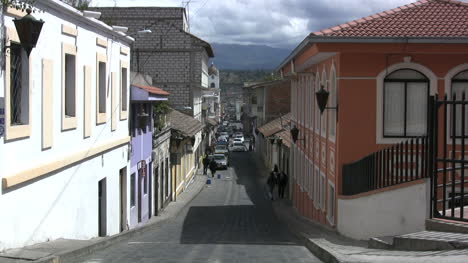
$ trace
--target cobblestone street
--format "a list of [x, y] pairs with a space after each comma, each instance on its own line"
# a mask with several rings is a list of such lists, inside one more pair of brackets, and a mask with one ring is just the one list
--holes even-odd
[[221, 175], [220, 179], [216, 178], [185, 208], [174, 218], [150, 228], [143, 235], [111, 246], [82, 260], [87, 263], [96, 262], [321, 262], [310, 253], [288, 230], [285, 225], [279, 222], [273, 212], [270, 199], [268, 200], [260, 173], [265, 173], [255, 160], [253, 153], [231, 153], [231, 168], [216, 173]]

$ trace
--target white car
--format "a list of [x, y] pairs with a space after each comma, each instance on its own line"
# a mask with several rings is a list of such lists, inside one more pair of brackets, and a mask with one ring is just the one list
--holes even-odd
[[228, 145], [216, 145], [215, 148], [215, 154], [225, 154], [223, 155], [228, 156], [229, 154], [229, 150], [227, 146]]
[[246, 147], [243, 143], [239, 142], [234, 142], [231, 149], [233, 150], [231, 151], [242, 152], [243, 152], [247, 150]]
[[234, 137], [234, 141], [239, 140], [243, 143], [244, 142], [244, 138], [243, 135], [238, 136], [240, 135]]

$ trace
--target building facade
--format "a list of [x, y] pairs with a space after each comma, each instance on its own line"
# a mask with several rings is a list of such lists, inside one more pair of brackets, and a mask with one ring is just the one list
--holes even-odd
[[[310, 34], [277, 69], [282, 75], [291, 81], [292, 93], [291, 99], [292, 125], [299, 129], [298, 140], [292, 145], [293, 203], [300, 213], [314, 221], [335, 228], [343, 234], [358, 239], [368, 239], [373, 236], [394, 235], [423, 230], [425, 221], [429, 217], [430, 195], [428, 178], [430, 171], [426, 163], [415, 161], [425, 159], [424, 137], [428, 135], [428, 108], [430, 95], [442, 100], [444, 94], [461, 96], [466, 87], [462, 84], [465, 80], [468, 59], [466, 46], [458, 41], [466, 41], [466, 35], [462, 32], [453, 13], [468, 14], [468, 6], [454, 1], [424, 0]], [[355, 173], [345, 181], [345, 167], [374, 156], [384, 156], [373, 160], [375, 167], [388, 167], [374, 170], [365, 181], [359, 181], [365, 170]], [[320, 111], [315, 94], [322, 89], [329, 92], [327, 109]], [[363, 183], [374, 187], [358, 194], [349, 194], [349, 188], [358, 186]], [[428, 25], [422, 17], [445, 26], [443, 30]], [[464, 159], [455, 153], [456, 159]], [[416, 176], [408, 177], [408, 173]], [[441, 149], [444, 143], [440, 142]]]
[[20, 10], [8, 9], [3, 13], [1, 24], [3, 31], [2, 38], [10, 48], [2, 61], [4, 66], [0, 78], [0, 95], [2, 118], [0, 138], [0, 160], [2, 187], [0, 198], [0, 209], [9, 212], [0, 216], [0, 250], [28, 245], [60, 238], [85, 239], [116, 234], [126, 228], [128, 217], [128, 144], [130, 140], [128, 131], [130, 46], [132, 39], [97, 20], [86, 17], [79, 11], [59, 1], [53, 0], [42, 0], [35, 3], [36, 8], [42, 12], [34, 12], [35, 17], [45, 22], [37, 44], [29, 56], [21, 49], [18, 35], [12, 20], [27, 15]]
[[[160, 130], [156, 130], [156, 122], [154, 106], [163, 101], [167, 101], [168, 93], [156, 87], [144, 85], [140, 85], [133, 83], [131, 87], [131, 106], [130, 123], [131, 145], [130, 172], [130, 227], [132, 228], [149, 220], [153, 214], [157, 213], [158, 204], [160, 195], [160, 189], [159, 184], [164, 181], [160, 178], [160, 158], [153, 160], [153, 141], [154, 135]], [[162, 154], [163, 159], [165, 154]], [[164, 170], [164, 164], [162, 169]]]

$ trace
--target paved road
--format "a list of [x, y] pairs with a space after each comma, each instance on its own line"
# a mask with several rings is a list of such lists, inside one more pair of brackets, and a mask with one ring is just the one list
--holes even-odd
[[231, 153], [231, 166], [228, 170], [220, 172], [222, 179], [215, 179], [212, 185], [207, 187], [184, 209], [174, 218], [161, 224], [151, 228], [144, 234], [136, 238], [116, 244], [86, 258], [82, 262], [90, 263], [105, 262], [230, 262], [240, 262], [244, 263], [253, 262], [321, 262], [293, 237], [285, 226], [277, 220], [273, 213], [270, 201], [266, 196], [264, 187], [259, 176], [260, 168], [251, 153]]

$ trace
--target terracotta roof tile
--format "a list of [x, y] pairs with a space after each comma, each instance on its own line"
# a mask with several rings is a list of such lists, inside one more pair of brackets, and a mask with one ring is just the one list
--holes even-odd
[[171, 94], [159, 88], [150, 86], [145, 86], [132, 84], [132, 86], [134, 86], [145, 90], [149, 92], [150, 93], [158, 95], [164, 95], [166, 96]]
[[292, 114], [288, 113], [279, 118], [273, 120], [269, 122], [258, 128], [259, 132], [263, 134], [266, 137], [274, 135], [281, 137], [283, 144], [287, 146], [288, 147], [290, 147], [292, 139], [291, 138], [289, 130], [286, 128], [290, 123], [291, 115]]
[[376, 14], [362, 18], [346, 23], [319, 31], [312, 34], [316, 36], [339, 37], [436, 37], [468, 37], [468, 3], [452, 0], [420, 0], [420, 1]]

